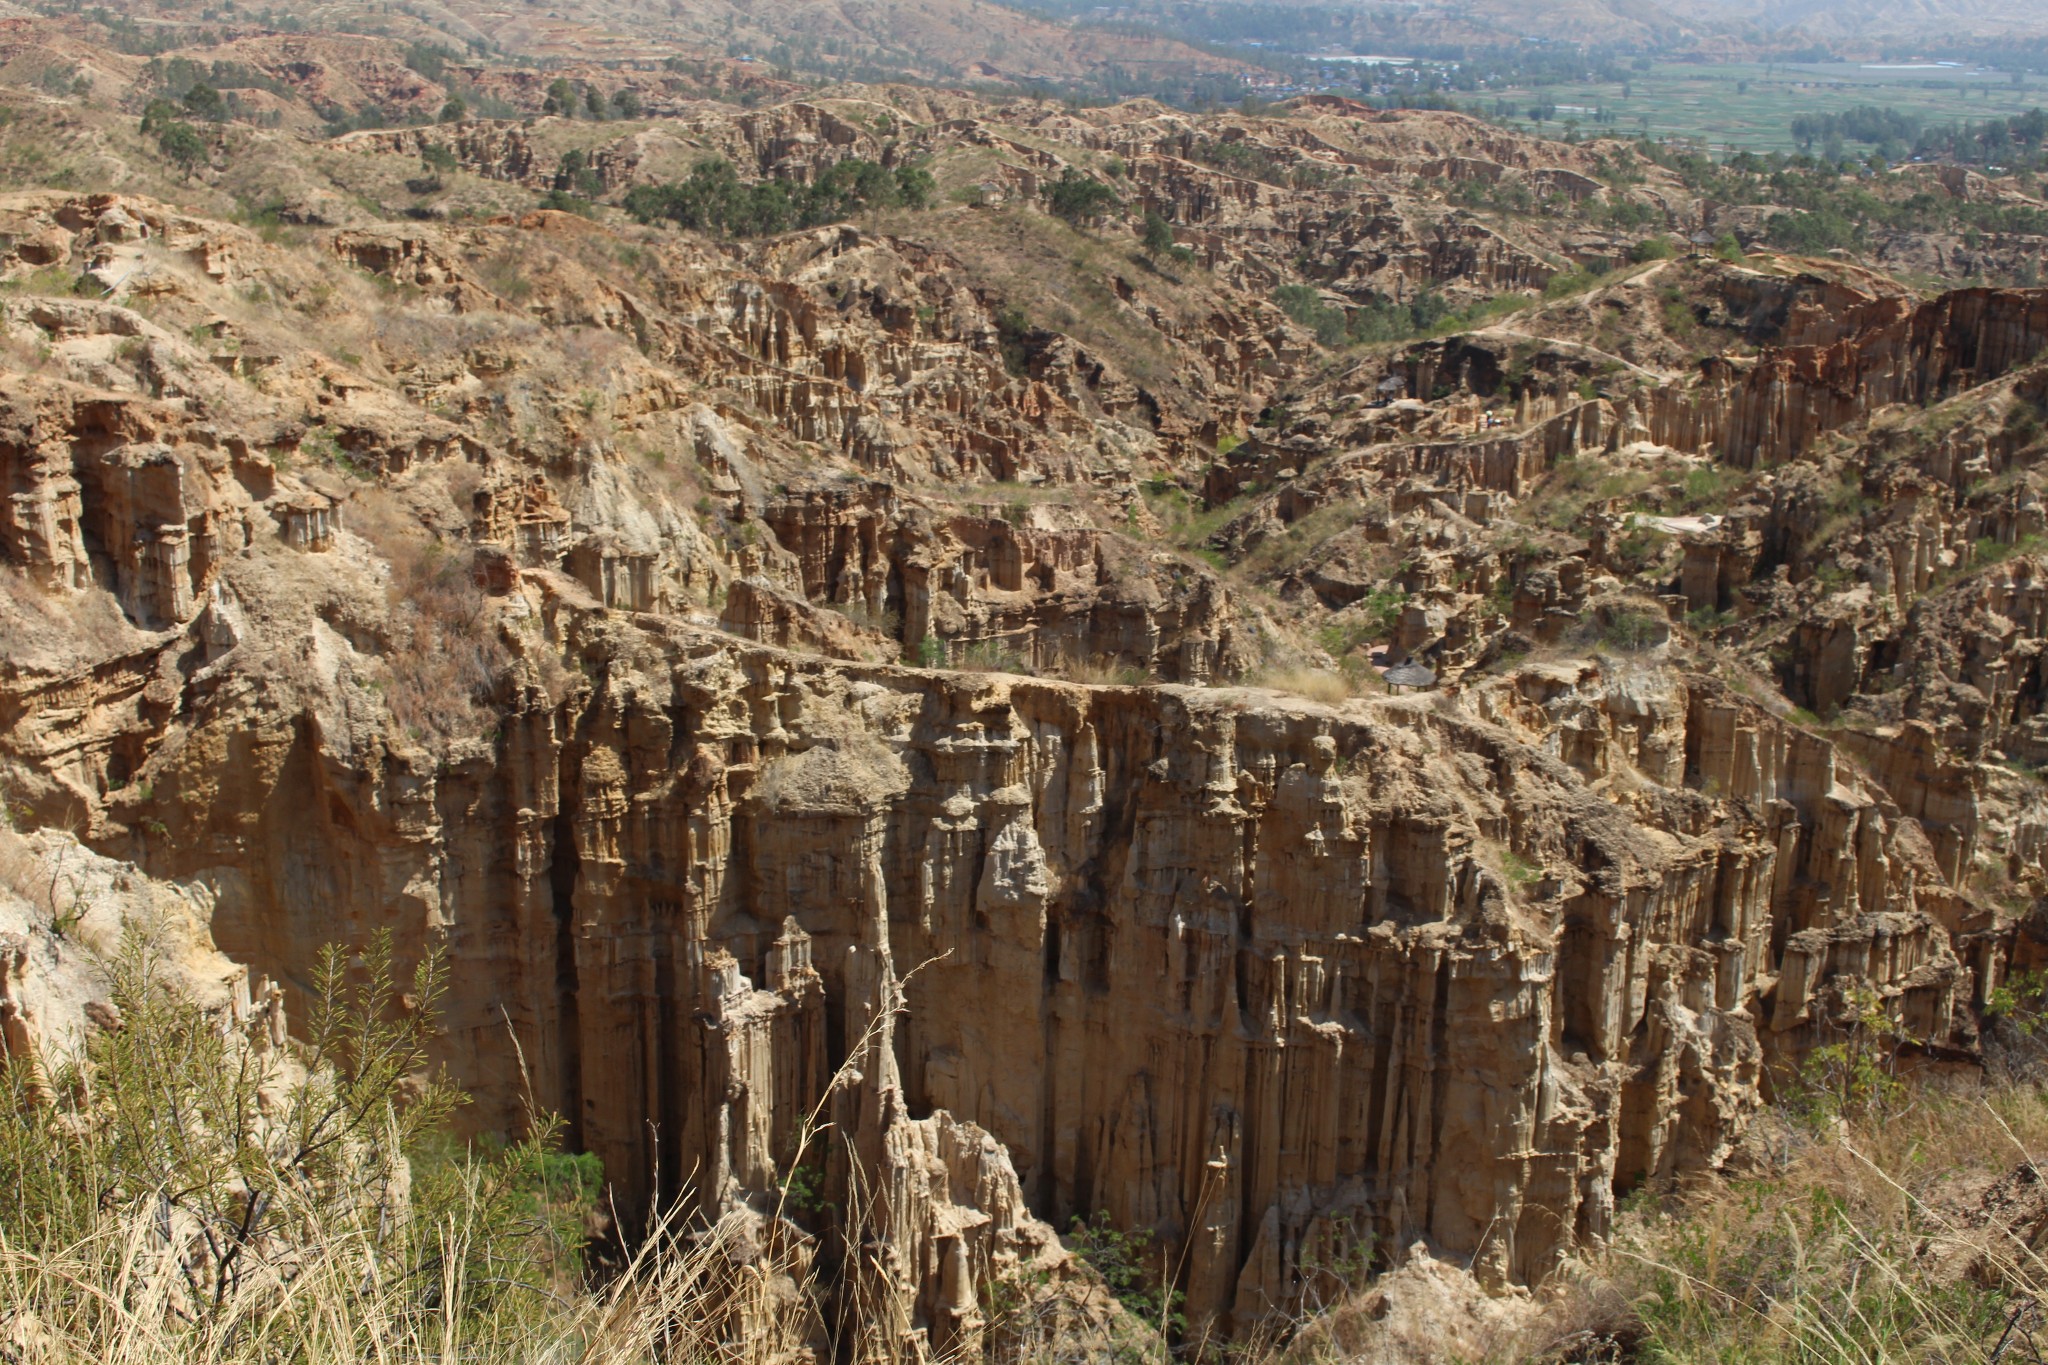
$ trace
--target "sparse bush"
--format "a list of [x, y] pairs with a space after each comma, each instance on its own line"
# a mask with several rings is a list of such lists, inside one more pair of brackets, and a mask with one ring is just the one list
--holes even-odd
[[443, 552], [436, 545], [406, 566], [396, 609], [403, 634], [394, 651], [391, 685], [387, 694], [395, 720], [418, 736], [451, 739], [473, 735], [481, 729], [478, 702], [487, 697], [507, 658], [505, 647], [486, 616], [486, 599], [475, 581], [468, 554]]
[[959, 653], [952, 666], [962, 671], [979, 672], [996, 672], [1029, 675], [1036, 671], [1015, 647], [1000, 640], [990, 639], [970, 642]]
[[1024, 378], [1029, 376], [1030, 339], [1036, 328], [1026, 314], [1014, 305], [1007, 305], [997, 310], [994, 317], [998, 346], [1006, 371], [1014, 377]]
[[1686, 627], [1696, 635], [1705, 636], [1724, 628], [1734, 620], [1733, 613], [1710, 608], [1698, 608], [1688, 613], [1685, 618]]
[[379, 487], [366, 487], [350, 504], [349, 526], [365, 537], [389, 564], [385, 699], [398, 725], [417, 742], [436, 744], [483, 733], [486, 727], [479, 703], [487, 699], [511, 657], [475, 571], [473, 550], [466, 545], [452, 549], [424, 537]]
[[1732, 467], [1714, 464], [1703, 464], [1688, 471], [1683, 481], [1683, 507], [1687, 510], [1701, 510], [1718, 507], [1748, 478], [1745, 472]]
[[1541, 879], [1542, 873], [1539, 868], [1511, 849], [1504, 849], [1501, 853], [1502, 873], [1510, 887], [1519, 891], [1534, 885]]
[[1699, 328], [1699, 318], [1694, 308], [1675, 287], [1664, 292], [1661, 305], [1661, 319], [1664, 330], [1674, 338], [1682, 341], [1690, 339]]
[[2019, 555], [2030, 554], [2040, 549], [2048, 540], [2036, 535], [2023, 535], [2010, 543], [1987, 537], [1978, 539], [1973, 545], [1973, 564], [1978, 567], [1989, 567]]
[[[1765, 223], [1765, 237], [1773, 247], [1800, 254], [1817, 255], [1838, 248], [1851, 248], [1860, 246], [1863, 234], [1857, 224], [1831, 207], [1810, 212], [1775, 213]], [[1739, 247], [1729, 256], [1732, 237], [1716, 243], [1716, 253], [1728, 259], [1740, 259]]]
[[1326, 347], [1342, 346], [1349, 337], [1346, 312], [1323, 302], [1320, 292], [1310, 285], [1289, 284], [1278, 287], [1274, 293], [1274, 301], [1290, 319], [1314, 332], [1318, 343]]
[[556, 189], [545, 193], [538, 202], [538, 208], [572, 213], [587, 217], [595, 216], [597, 208], [593, 201]]
[[1166, 1282], [1168, 1268], [1163, 1249], [1155, 1251], [1152, 1235], [1143, 1229], [1121, 1230], [1109, 1222], [1106, 1214], [1098, 1213], [1093, 1222], [1073, 1217], [1066, 1240], [1071, 1251], [1100, 1274], [1105, 1287], [1134, 1318], [1152, 1328], [1159, 1335], [1113, 1343], [1110, 1355], [1114, 1360], [1143, 1360], [1155, 1355], [1165, 1358], [1165, 1342], [1185, 1329], [1185, 1318], [1179, 1309], [1185, 1294]]
[[830, 603], [823, 604], [845, 617], [850, 622], [860, 629], [876, 632], [893, 639], [901, 632], [901, 616], [893, 610], [872, 611], [864, 602], [856, 601], [844, 604]]
[[1651, 648], [1663, 640], [1668, 632], [1664, 622], [1648, 610], [1634, 607], [1620, 607], [1608, 613], [1600, 628], [1600, 640], [1604, 645], [1625, 653], [1637, 653]]
[[1631, 527], [1614, 542], [1609, 553], [1610, 563], [1617, 572], [1627, 577], [1635, 577], [1644, 573], [1659, 561], [1670, 543], [1670, 536], [1654, 526], [1639, 524]]
[[1553, 275], [1545, 284], [1543, 292], [1546, 299], [1555, 300], [1586, 292], [1594, 287], [1600, 281], [1598, 276], [1586, 270], [1570, 270]]
[[[1833, 1037], [1776, 1078], [1777, 1106], [1755, 1121], [1746, 1173], [1670, 1193], [1645, 1182], [1622, 1206], [1611, 1249], [1573, 1275], [1552, 1316], [1562, 1323], [1602, 1303], [1604, 1331], [1629, 1345], [1631, 1354], [1573, 1358], [1654, 1360], [1680, 1365], [1910, 1362], [2031, 1360], [2032, 1305], [2048, 1293], [2048, 1265], [2037, 1249], [2040, 1179], [2034, 1154], [2048, 1146], [2048, 1093], [2031, 1081], [1900, 1072], [1896, 1059], [1906, 1041], [1873, 988], [1854, 980], [1837, 997]], [[2037, 1019], [2036, 980], [2020, 980], [2013, 998], [1987, 1001], [1994, 1032], [2017, 1015]]]
[[2039, 439], [2042, 429], [2041, 415], [2033, 404], [2021, 398], [2016, 398], [2006, 415], [2003, 425], [2003, 430], [2017, 448], [2029, 446]]
[[1052, 675], [1067, 681], [1098, 686], [1138, 686], [1153, 681], [1152, 677], [1143, 667], [1111, 658], [1091, 658], [1085, 660], [1063, 661], [1049, 671]]

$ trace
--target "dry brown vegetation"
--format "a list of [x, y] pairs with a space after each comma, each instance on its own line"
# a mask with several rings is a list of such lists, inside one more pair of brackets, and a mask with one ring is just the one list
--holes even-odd
[[743, 1209], [704, 1226], [666, 1219], [598, 1284], [586, 1277], [596, 1163], [556, 1153], [549, 1121], [535, 1119], [530, 1138], [498, 1152], [450, 1145], [440, 1126], [459, 1094], [416, 1077], [442, 973], [431, 964], [405, 985], [412, 1008], [395, 1013], [387, 945], [325, 959], [307, 1042], [279, 1051], [184, 995], [147, 946], [134, 939], [115, 967], [110, 1026], [93, 1032], [82, 1057], [0, 1057], [0, 1177], [10, 1194], [0, 1214], [0, 1356], [19, 1365], [228, 1365], [232, 1363], [438, 1360], [600, 1362], [787, 1360], [818, 1334], [813, 1300], [796, 1290], [812, 1258], [802, 1238], [761, 1237], [760, 1219]]
[[416, 520], [408, 522], [396, 500], [375, 488], [352, 500], [350, 526], [373, 543], [390, 570], [387, 583], [388, 633], [384, 658], [387, 674], [380, 680], [394, 720], [416, 742], [438, 744], [475, 735], [488, 727], [482, 707], [510, 659], [510, 650], [487, 615], [487, 600], [477, 576], [474, 550], [466, 544], [451, 546], [423, 531]]
[[[1611, 1245], [1582, 1257], [1531, 1299], [1489, 1299], [1455, 1277], [1414, 1265], [1307, 1318], [1281, 1358], [1290, 1365], [1342, 1365], [1366, 1361], [1562, 1365], [1583, 1362], [1731, 1365], [1935, 1365], [2039, 1362], [2048, 1334], [2040, 1306], [2048, 1287], [2048, 1184], [2037, 1162], [2048, 1154], [2048, 1106], [2036, 1060], [2020, 1070], [1870, 1083], [1890, 1065], [1880, 1044], [1862, 1083], [1814, 1069], [1785, 1081], [1780, 1104], [1760, 1119], [1737, 1170], [1674, 1189], [1641, 1188], [1624, 1204]], [[2039, 1059], [2039, 1044], [2006, 1022], [2005, 1036]]]

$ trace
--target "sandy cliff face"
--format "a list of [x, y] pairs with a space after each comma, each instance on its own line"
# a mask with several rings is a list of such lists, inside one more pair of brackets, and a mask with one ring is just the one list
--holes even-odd
[[[710, 1204], [773, 1192], [818, 1112], [834, 1115], [827, 1190], [861, 1179], [942, 1181], [884, 1201], [904, 1287], [942, 1338], [1026, 1210], [1052, 1222], [1100, 1210], [1186, 1248], [1188, 1310], [1238, 1330], [1293, 1304], [1304, 1265], [1334, 1244], [1406, 1245], [1419, 1235], [1495, 1280], [1533, 1281], [1606, 1226], [1618, 1187], [1716, 1164], [1741, 1134], [1766, 1060], [1799, 1055], [1844, 979], [1876, 982], [1919, 1035], [1943, 1039], [1979, 981], [1958, 958], [1959, 910], [1946, 873], [1975, 833], [1971, 803], [1914, 819], [1813, 741], [1705, 679], [1658, 667], [1519, 674], [1449, 707], [1418, 699], [1347, 714], [1253, 692], [1073, 685], [835, 664], [603, 613], [536, 574], [493, 603], [499, 620], [539, 617], [585, 672], [558, 703], [527, 688], [502, 712], [497, 735], [436, 769], [376, 738], [327, 733], [320, 720], [217, 698], [153, 769], [164, 871], [217, 888], [214, 934], [228, 953], [289, 978], [316, 943], [396, 922], [410, 945], [444, 941], [457, 964], [446, 1055], [487, 1096], [486, 1125], [515, 1124], [522, 1077], [599, 1154], [630, 1208], [685, 1192]], [[958, 1254], [970, 1289], [934, 1298]]]
[[[1782, 262], [1667, 261], [1464, 335], [1321, 355], [1270, 299], [1276, 282], [1311, 281], [1337, 298], [1541, 288], [1555, 270], [1536, 233], [1464, 218], [1374, 185], [1531, 183], [1564, 203], [1592, 192], [1593, 155], [1446, 120], [1318, 102], [1265, 122], [930, 97], [910, 150], [993, 157], [974, 194], [1016, 201], [727, 243], [558, 212], [248, 231], [132, 196], [40, 191], [0, 202], [6, 387], [0, 394], [0, 765], [12, 820], [65, 828], [199, 908], [219, 949], [295, 997], [321, 945], [393, 930], [402, 957], [445, 948], [454, 972], [437, 1055], [479, 1097], [466, 1122], [512, 1131], [533, 1103], [562, 1113], [636, 1225], [665, 1203], [770, 1216], [792, 1188], [844, 1293], [885, 1305], [859, 1354], [975, 1348], [1001, 1283], [1070, 1271], [1055, 1230], [1079, 1215], [1158, 1236], [1192, 1326], [1238, 1335], [1293, 1312], [1332, 1262], [1384, 1267], [1419, 1240], [1496, 1286], [1536, 1283], [1607, 1232], [1617, 1199], [1643, 1182], [1721, 1167], [1777, 1081], [1871, 996], [1909, 1055], [1968, 1064], [1978, 1010], [2030, 943], [2018, 927], [2048, 882], [2043, 650], [2039, 415], [2048, 314], [2040, 291], [1972, 289], [1921, 299], [1859, 272]], [[650, 177], [686, 138], [791, 179], [886, 144], [850, 101], [680, 114], [593, 162], [609, 188]], [[1115, 252], [1030, 208], [1066, 164], [1115, 154], [1126, 205], [1168, 216], [1193, 260]], [[546, 124], [459, 128], [462, 173], [539, 186]], [[1060, 326], [1021, 316], [1009, 252], [1105, 289]], [[420, 133], [376, 132], [331, 151], [343, 167], [417, 155]], [[1405, 662], [1434, 690], [1394, 696], [1376, 678]]]

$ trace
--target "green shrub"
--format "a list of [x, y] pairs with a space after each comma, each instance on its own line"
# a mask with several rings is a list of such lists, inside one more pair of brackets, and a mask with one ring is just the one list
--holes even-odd
[[1142, 247], [1146, 252], [1155, 256], [1167, 253], [1175, 247], [1175, 238], [1171, 224], [1155, 211], [1147, 210], [1140, 234]]
[[1180, 1307], [1185, 1297], [1180, 1290], [1165, 1284], [1167, 1267], [1162, 1249], [1155, 1252], [1152, 1234], [1143, 1230], [1123, 1231], [1112, 1226], [1106, 1214], [1098, 1213], [1092, 1223], [1077, 1216], [1072, 1219], [1066, 1240], [1071, 1251], [1100, 1274], [1109, 1292], [1137, 1319], [1168, 1334], [1176, 1334], [1186, 1325]]
[[1546, 282], [1543, 292], [1546, 299], [1559, 299], [1585, 292], [1597, 285], [1599, 277], [1591, 272], [1583, 270], [1572, 270], [1554, 275]]
[[[1811, 211], [1772, 214], [1765, 222], [1765, 237], [1774, 247], [1799, 254], [1818, 255], [1833, 249], [1851, 249], [1861, 246], [1863, 234], [1860, 227], [1839, 210], [1829, 207]], [[1724, 248], [1717, 242], [1717, 252], [1725, 254]]]
[[1663, 623], [1646, 610], [1634, 608], [1621, 608], [1612, 613], [1602, 625], [1600, 634], [1601, 642], [1614, 649], [1627, 653], [1641, 652], [1657, 644], [1664, 636]]
[[1382, 641], [1389, 640], [1398, 626], [1409, 597], [1406, 590], [1396, 587], [1375, 589], [1369, 592], [1361, 605], [1362, 622], [1370, 633], [1370, 638]]
[[1343, 310], [1323, 303], [1319, 290], [1305, 284], [1289, 284], [1278, 287], [1274, 292], [1274, 301], [1290, 319], [1314, 332], [1318, 343], [1326, 347], [1340, 346], [1348, 339], [1349, 331], [1346, 314]]
[[953, 665], [963, 671], [1029, 674], [1036, 672], [1018, 650], [1000, 640], [991, 639], [969, 642]]
[[186, 111], [194, 117], [211, 122], [223, 122], [228, 116], [228, 109], [224, 98], [218, 90], [204, 83], [197, 83], [190, 87], [183, 96], [182, 103]]

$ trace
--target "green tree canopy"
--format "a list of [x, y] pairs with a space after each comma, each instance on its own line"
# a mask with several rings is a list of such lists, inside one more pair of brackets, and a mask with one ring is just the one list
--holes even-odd
[[159, 151], [165, 158], [178, 166], [182, 174], [188, 176], [200, 165], [208, 160], [208, 144], [189, 123], [174, 120], [162, 126], [158, 136]]
[[1102, 181], [1068, 167], [1047, 191], [1046, 202], [1050, 212], [1077, 227], [1089, 225], [1101, 219], [1118, 201], [1115, 192]]

